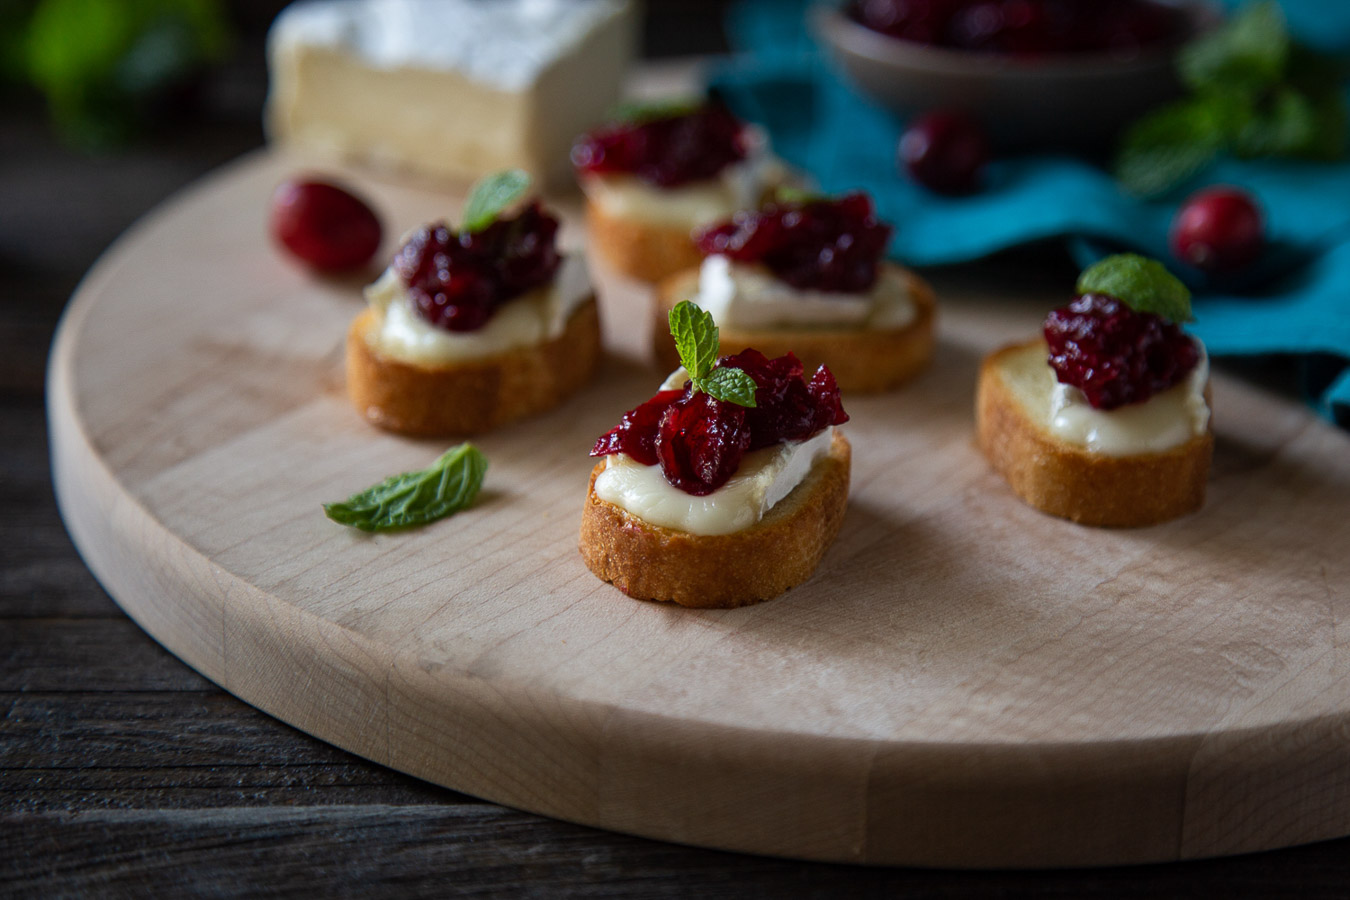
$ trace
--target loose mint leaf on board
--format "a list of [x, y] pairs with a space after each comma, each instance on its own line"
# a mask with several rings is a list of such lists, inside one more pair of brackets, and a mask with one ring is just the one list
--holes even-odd
[[1185, 84], [1196, 90], [1219, 89], [1259, 92], [1275, 84], [1283, 77], [1290, 53], [1290, 41], [1283, 14], [1277, 2], [1267, 0], [1244, 8], [1220, 28], [1189, 43], [1178, 55], [1178, 67]]
[[719, 331], [711, 314], [689, 301], [682, 301], [669, 313], [669, 327], [684, 367], [696, 384], [712, 370], [716, 361], [719, 343]]
[[531, 179], [530, 174], [518, 169], [511, 169], [486, 176], [475, 183], [468, 198], [463, 216], [462, 230], [468, 232], [480, 231], [492, 224], [502, 212], [520, 199], [530, 187]]
[[450, 449], [427, 468], [394, 476], [339, 503], [323, 504], [326, 515], [336, 522], [370, 532], [391, 530], [423, 525], [467, 508], [472, 504], [480, 490], [488, 464], [486, 457], [472, 444], [464, 443]]
[[706, 377], [696, 382], [698, 387], [716, 399], [746, 407], [756, 407], [755, 395], [757, 386], [752, 377], [739, 368], [719, 367], [713, 369]]
[[1097, 293], [1110, 295], [1124, 302], [1136, 311], [1153, 313], [1174, 322], [1192, 321], [1189, 290], [1159, 262], [1136, 254], [1119, 254], [1104, 258], [1081, 272], [1076, 288], [1079, 294]]

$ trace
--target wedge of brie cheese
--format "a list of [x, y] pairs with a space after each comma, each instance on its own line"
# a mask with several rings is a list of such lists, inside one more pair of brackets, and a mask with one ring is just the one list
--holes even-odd
[[271, 84], [265, 117], [270, 138], [303, 151], [438, 178], [468, 179], [506, 168], [520, 167], [547, 181], [569, 175], [569, 147], [576, 136], [600, 121], [616, 99], [635, 44], [635, 18], [630, 0], [304, 0], [285, 9], [271, 28], [268, 50]]

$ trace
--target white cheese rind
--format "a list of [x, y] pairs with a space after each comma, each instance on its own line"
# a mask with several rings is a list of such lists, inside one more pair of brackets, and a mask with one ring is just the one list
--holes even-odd
[[562, 335], [570, 316], [593, 293], [583, 256], [574, 254], [565, 256], [552, 284], [516, 298], [501, 306], [482, 328], [469, 332], [453, 332], [428, 323], [415, 310], [403, 283], [391, 267], [365, 291], [368, 302], [382, 312], [380, 326], [371, 336], [372, 349], [385, 356], [405, 362], [427, 365], [441, 365], [498, 355], [515, 347], [535, 345]]
[[737, 262], [723, 255], [705, 257], [700, 269], [698, 294], [692, 300], [711, 314], [721, 326], [746, 330], [796, 328], [826, 328], [896, 330], [906, 327], [918, 316], [905, 273], [890, 266], [882, 266], [871, 291], [863, 295], [798, 290], [776, 278], [766, 268]]
[[466, 179], [514, 166], [545, 180], [570, 180], [569, 151], [575, 136], [594, 126], [617, 99], [636, 44], [634, 5], [626, 0], [333, 0], [314, 0], [289, 7], [274, 24], [268, 43], [270, 86], [265, 115], [268, 137], [312, 154], [440, 179]]
[[1184, 381], [1140, 404], [1132, 404], [1108, 411], [1093, 409], [1080, 389], [1058, 383], [1054, 370], [1048, 363], [1044, 344], [1037, 343], [1020, 349], [1004, 366], [1005, 383], [1031, 418], [1057, 439], [1093, 452], [1116, 457], [1161, 452], [1181, 445], [1207, 431], [1211, 412], [1204, 396], [1209, 373], [1208, 360], [1201, 346], [1201, 360]]
[[650, 524], [698, 535], [723, 535], [743, 530], [755, 524], [805, 478], [817, 460], [829, 454], [834, 428], [830, 426], [806, 441], [782, 444], [745, 454], [737, 471], [727, 483], [712, 493], [701, 497], [690, 495], [669, 484], [659, 465], [645, 466], [622, 454], [611, 455], [593, 484], [596, 495]]
[[456, 71], [475, 81], [507, 91], [519, 91], [530, 85], [550, 65], [574, 49], [584, 37], [624, 11], [628, 4], [619, 0], [310, 0], [289, 5], [277, 18], [268, 37], [273, 54], [295, 46], [319, 47], [351, 53], [369, 66], [382, 69], [415, 68]]

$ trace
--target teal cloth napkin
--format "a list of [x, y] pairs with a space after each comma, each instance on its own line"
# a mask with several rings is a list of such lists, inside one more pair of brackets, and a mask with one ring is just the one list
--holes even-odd
[[[1254, 194], [1265, 209], [1271, 249], [1242, 283], [1217, 289], [1191, 275], [1196, 319], [1191, 329], [1214, 356], [1291, 355], [1301, 362], [1310, 402], [1326, 417], [1350, 427], [1350, 165], [1284, 161], [1223, 161], [1166, 198], [1151, 203], [1124, 194], [1106, 172], [1090, 162], [1067, 156], [1019, 156], [991, 163], [983, 191], [970, 197], [950, 198], [932, 194], [897, 173], [895, 151], [903, 123], [853, 90], [814, 44], [805, 23], [809, 0], [742, 0], [728, 13], [727, 34], [737, 55], [714, 73], [710, 83], [736, 112], [768, 129], [777, 153], [813, 175], [827, 193], [861, 188], [874, 196], [881, 217], [897, 226], [890, 250], [892, 257], [914, 266], [949, 264], [975, 259], [1003, 249], [1048, 238], [1065, 238], [1082, 264], [1124, 247], [1168, 261], [1166, 231], [1179, 201], [1194, 189], [1210, 183], [1238, 184]], [[1325, 50], [1350, 50], [1350, 3], [1345, 0], [1285, 0], [1285, 10], [1294, 33]]]

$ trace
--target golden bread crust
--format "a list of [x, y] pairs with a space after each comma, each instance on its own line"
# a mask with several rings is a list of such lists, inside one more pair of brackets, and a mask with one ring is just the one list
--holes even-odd
[[1203, 504], [1213, 448], [1213, 436], [1210, 430], [1166, 451], [1122, 457], [1105, 456], [1059, 440], [1030, 419], [1001, 376], [1006, 360], [1037, 341], [1006, 347], [986, 357], [980, 371], [976, 399], [977, 444], [995, 470], [1005, 478], [1015, 494], [1038, 510], [1083, 524], [1108, 527], [1141, 527], [1160, 523], [1198, 510]]
[[588, 567], [598, 576], [636, 599], [665, 601], [696, 608], [733, 608], [768, 600], [809, 579], [838, 533], [847, 505], [851, 452], [847, 439], [836, 430], [828, 455], [818, 460], [806, 478], [755, 525], [727, 535], [701, 536], [653, 525], [594, 495], [594, 481], [606, 464], [603, 459], [593, 468], [583, 513], [579, 549]]
[[368, 307], [350, 325], [346, 347], [347, 391], [354, 406], [369, 422], [384, 429], [413, 436], [437, 436], [478, 433], [551, 408], [589, 381], [600, 356], [600, 331], [597, 304], [593, 296], [574, 311], [560, 336], [533, 346], [514, 348], [499, 355], [442, 366], [424, 366], [384, 356], [372, 348], [367, 335], [380, 324], [380, 312]]
[[[841, 329], [740, 330], [719, 324], [720, 354], [734, 354], [751, 347], [772, 358], [791, 351], [801, 359], [808, 374], [822, 364], [828, 365], [842, 391], [853, 394], [885, 391], [909, 381], [926, 368], [933, 354], [936, 307], [935, 293], [927, 282], [902, 267], [883, 263], [906, 279], [918, 313], [913, 321], [902, 328], [889, 330]], [[661, 282], [654, 295], [653, 344], [658, 361], [665, 371], [679, 367], [679, 356], [667, 326], [668, 313], [682, 300], [690, 299], [697, 293], [698, 269], [681, 272]]]
[[691, 230], [669, 225], [656, 224], [611, 216], [589, 199], [586, 204], [586, 216], [589, 242], [606, 264], [622, 273], [639, 280], [657, 282], [685, 269], [699, 265], [701, 256], [691, 236]]

